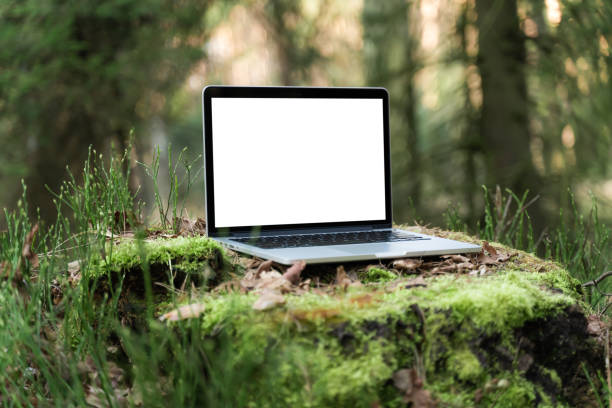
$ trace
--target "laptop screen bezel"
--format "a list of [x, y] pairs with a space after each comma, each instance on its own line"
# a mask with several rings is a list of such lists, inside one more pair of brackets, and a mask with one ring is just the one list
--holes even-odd
[[[262, 87], [218, 86], [206, 86], [202, 91], [203, 105], [203, 122], [206, 222], [207, 235], [213, 237], [233, 236], [257, 233], [264, 233], [289, 230], [298, 232], [308, 230], [319, 230], [358, 227], [390, 228], [392, 223], [391, 180], [390, 155], [389, 118], [389, 97], [386, 88], [356, 88], [302, 87]], [[212, 118], [211, 108], [211, 98], [320, 98], [343, 99], [382, 99], [383, 105], [383, 121], [385, 192], [385, 220], [352, 221], [296, 224], [235, 226], [216, 228], [215, 223], [214, 190], [213, 155]]]

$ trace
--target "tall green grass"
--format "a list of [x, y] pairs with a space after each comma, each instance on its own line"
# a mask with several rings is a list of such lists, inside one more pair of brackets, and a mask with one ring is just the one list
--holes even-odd
[[[3, 268], [0, 285], [0, 405], [9, 407], [52, 406], [61, 407], [95, 405], [116, 407], [130, 405], [155, 406], [244, 406], [248, 400], [250, 388], [244, 386], [256, 373], [261, 361], [237, 360], [230, 342], [202, 338], [197, 320], [181, 322], [171, 329], [160, 325], [152, 319], [154, 307], [150, 271], [146, 262], [142, 264], [142, 280], [145, 291], [145, 326], [130, 330], [121, 324], [119, 313], [124, 276], [100, 276], [94, 273], [101, 260], [114, 256], [108, 240], [130, 229], [136, 240], [144, 240], [143, 204], [135, 199], [130, 187], [130, 173], [132, 166], [129, 149], [106, 159], [91, 149], [80, 178], [70, 174], [59, 190], [52, 195], [58, 214], [54, 223], [40, 227], [31, 243], [33, 252], [39, 254], [39, 264], [36, 268], [23, 255], [24, 242], [39, 220], [28, 216], [27, 188], [15, 211], [4, 211], [7, 229], [0, 234], [0, 262]], [[482, 239], [497, 241], [532, 252], [537, 252], [562, 263], [581, 281], [591, 280], [609, 267], [610, 230], [598, 218], [596, 200], [589, 214], [582, 216], [573, 201], [571, 214], [559, 214], [559, 226], [535, 237], [528, 214], [531, 197], [527, 194], [485, 190], [485, 211], [480, 224], [470, 227], [461, 218], [457, 207], [449, 207], [446, 217], [449, 228], [478, 234]], [[163, 200], [160, 191], [160, 153], [157, 149], [152, 163], [145, 166], [154, 183], [156, 208], [163, 228], [177, 231], [177, 221], [184, 215], [184, 204], [179, 195], [179, 188], [188, 190], [196, 174], [194, 161], [187, 161], [183, 150], [175, 163], [169, 152], [169, 195]], [[67, 271], [77, 261], [80, 278], [73, 284]], [[593, 295], [594, 305], [602, 304], [603, 298]], [[272, 355], [265, 364], [277, 364]], [[128, 394], [126, 384], [135, 386]], [[180, 179], [181, 165], [186, 178]]]
[[[502, 192], [498, 186], [494, 192], [484, 187], [484, 215], [473, 229], [461, 218], [458, 206], [450, 205], [444, 215], [449, 229], [475, 234], [483, 240], [499, 242], [512, 247], [537, 254], [546, 259], [554, 260], [565, 266], [573, 276], [582, 282], [591, 281], [612, 268], [611, 263], [612, 253], [611, 236], [612, 228], [600, 219], [598, 211], [598, 203], [595, 197], [591, 195], [591, 205], [589, 211], [585, 214], [579, 210], [573, 193], [568, 189], [567, 194], [569, 212], [560, 211], [556, 223], [546, 228], [536, 236], [529, 213], [529, 207], [540, 197], [530, 196], [528, 191], [519, 196], [510, 190]], [[588, 298], [592, 305], [600, 308], [604, 307], [607, 299], [603, 292], [612, 292], [612, 280], [603, 280]]]

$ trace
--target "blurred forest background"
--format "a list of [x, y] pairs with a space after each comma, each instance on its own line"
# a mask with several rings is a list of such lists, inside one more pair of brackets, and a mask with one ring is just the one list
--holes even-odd
[[[612, 220], [612, 88], [610, 83], [612, 27], [612, 3], [605, 0], [87, 0], [68, 2], [62, 0], [0, 0], [0, 201], [4, 208], [13, 208], [21, 195], [23, 178], [31, 205], [40, 207], [42, 217], [48, 219], [56, 213], [46, 185], [55, 192], [67, 174], [66, 168], [79, 175], [90, 145], [107, 156], [112, 145], [122, 150], [133, 132], [135, 160], [150, 164], [155, 146], [177, 152], [188, 146], [188, 155], [194, 159], [202, 152], [201, 91], [206, 84], [251, 85], [384, 86], [390, 91], [394, 208], [395, 222], [421, 221], [441, 226], [445, 209], [452, 205], [464, 219], [474, 223], [483, 216], [484, 197], [482, 186], [509, 188], [519, 195], [527, 189], [540, 199], [529, 209], [539, 227], [559, 221], [559, 212], [570, 206], [569, 190], [585, 215], [591, 207], [591, 194], [597, 199], [602, 219]], [[189, 191], [189, 217], [204, 216], [203, 182], [201, 176]], [[150, 203], [151, 183], [137, 167], [133, 173], [133, 185], [143, 185], [140, 194]]]

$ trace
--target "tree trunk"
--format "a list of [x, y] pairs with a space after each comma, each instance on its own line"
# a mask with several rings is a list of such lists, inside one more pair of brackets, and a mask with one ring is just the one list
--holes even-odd
[[487, 170], [486, 180], [489, 185], [497, 184], [511, 189], [519, 195], [529, 188], [534, 194], [538, 192], [538, 184], [532, 162], [529, 148], [530, 138], [529, 130], [526, 81], [524, 69], [526, 62], [524, 38], [519, 26], [516, 0], [476, 0], [476, 8], [478, 16], [477, 24], [479, 32], [479, 52], [477, 64], [481, 74], [483, 98], [480, 125], [480, 132]]
[[406, 219], [411, 215], [410, 210], [420, 213], [422, 171], [420, 160], [418, 129], [416, 110], [418, 97], [415, 89], [414, 78], [419, 66], [417, 58], [418, 36], [413, 12], [418, 4], [412, 1], [401, 0], [385, 1], [367, 0], [364, 4], [363, 15], [364, 41], [367, 81], [370, 86], [385, 86], [390, 92], [390, 120], [392, 156], [394, 214], [397, 221], [413, 221]]

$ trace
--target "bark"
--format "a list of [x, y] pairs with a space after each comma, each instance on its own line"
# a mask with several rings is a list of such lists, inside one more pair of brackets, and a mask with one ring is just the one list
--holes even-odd
[[[384, 86], [389, 90], [390, 96], [392, 159], [394, 178], [394, 200], [395, 216], [399, 219], [405, 219], [411, 207], [419, 214], [421, 208], [421, 182], [422, 174], [417, 117], [416, 112], [418, 98], [415, 87], [414, 77], [419, 67], [418, 52], [418, 32], [413, 14], [419, 3], [401, 0], [382, 2], [371, 0], [365, 2], [363, 14], [364, 38], [366, 45], [367, 83], [372, 86]], [[409, 158], [405, 161], [397, 153], [398, 148], [393, 146], [406, 146], [402, 149]], [[400, 123], [396, 118], [403, 118]]]
[[482, 80], [483, 101], [480, 122], [481, 141], [485, 156], [487, 175], [486, 179], [489, 185], [498, 184], [503, 187], [508, 187], [520, 195], [526, 188], [534, 193], [538, 192], [539, 184], [532, 164], [529, 147], [530, 142], [527, 91], [525, 71], [526, 60], [524, 38], [519, 26], [516, 0], [476, 0], [476, 9], [478, 16], [477, 24], [479, 32], [479, 53], [477, 63]]

